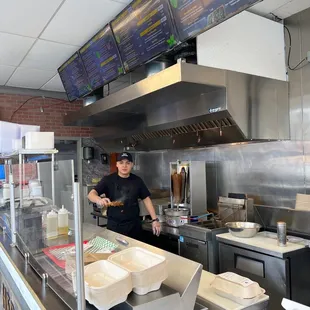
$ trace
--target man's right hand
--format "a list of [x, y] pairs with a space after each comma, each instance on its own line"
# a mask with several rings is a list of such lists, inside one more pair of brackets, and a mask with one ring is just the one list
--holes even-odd
[[109, 203], [111, 203], [110, 199], [108, 198], [100, 198], [100, 196], [96, 202], [97, 205], [100, 206], [107, 207]]

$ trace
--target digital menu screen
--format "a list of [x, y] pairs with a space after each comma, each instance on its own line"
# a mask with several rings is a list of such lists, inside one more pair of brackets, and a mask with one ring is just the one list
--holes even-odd
[[111, 23], [115, 38], [120, 52], [124, 67], [127, 72], [143, 63], [168, 50], [175, 46], [178, 42], [176, 31], [172, 19], [169, 4], [169, 2], [165, 0], [135, 0], [123, 11]]
[[86, 70], [90, 84], [93, 90], [107, 84], [118, 77], [119, 75], [123, 74], [123, 66], [112, 31], [109, 25], [108, 25], [99, 32], [87, 43], [80, 49], [80, 54]]
[[180, 40], [184, 41], [208, 29], [246, 9], [256, 3], [262, 0], [169, 0], [172, 12], [178, 32]]
[[92, 89], [88, 80], [86, 72], [82, 61], [80, 56], [77, 51], [73, 56], [68, 59], [58, 70], [61, 79], [69, 100], [69, 101], [73, 101], [86, 95], [90, 93]]

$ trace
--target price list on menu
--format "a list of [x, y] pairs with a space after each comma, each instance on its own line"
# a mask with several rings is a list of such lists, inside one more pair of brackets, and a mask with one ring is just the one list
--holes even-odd
[[242, 11], [248, 8], [261, 0], [169, 0], [172, 12], [181, 41], [185, 41], [189, 38], [194, 36]]
[[162, 0], [134, 0], [112, 23], [112, 27], [124, 66], [125, 70], [128, 71], [164, 52], [170, 49], [176, 45], [178, 41], [174, 25], [173, 24], [168, 1]]
[[61, 66], [58, 70], [61, 79], [67, 94], [69, 101], [72, 101], [82, 97], [91, 92], [92, 90], [89, 83], [83, 63], [78, 53], [75, 53], [72, 57]]
[[92, 89], [95, 89], [104, 85], [110, 82], [115, 79], [120, 75], [123, 74], [123, 66], [120, 58], [115, 40], [112, 32], [110, 26], [106, 26], [105, 28], [98, 33], [86, 44], [80, 50], [80, 54], [86, 70]]

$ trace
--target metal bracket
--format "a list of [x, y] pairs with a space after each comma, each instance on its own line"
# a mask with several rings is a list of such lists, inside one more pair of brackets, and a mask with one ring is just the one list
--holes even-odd
[[47, 273], [43, 273], [42, 276], [42, 284], [45, 286], [49, 285], [48, 284], [48, 274]]
[[27, 264], [28, 265], [29, 264], [29, 260], [30, 256], [29, 253], [25, 253], [24, 256], [26, 265]]

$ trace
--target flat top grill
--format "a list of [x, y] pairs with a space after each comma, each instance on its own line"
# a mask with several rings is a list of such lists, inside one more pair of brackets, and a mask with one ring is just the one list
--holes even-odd
[[212, 236], [214, 232], [221, 231], [225, 232], [228, 229], [224, 228], [219, 228], [216, 221], [215, 217], [212, 218], [212, 219], [201, 222], [186, 224], [179, 227], [180, 236], [188, 237], [199, 240], [204, 241], [210, 241], [212, 240]]

